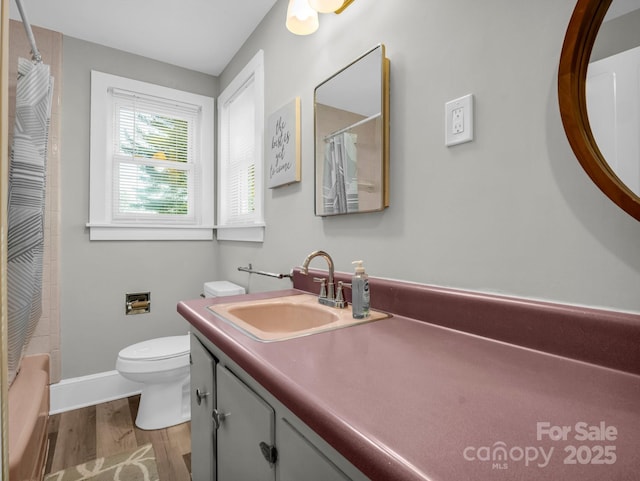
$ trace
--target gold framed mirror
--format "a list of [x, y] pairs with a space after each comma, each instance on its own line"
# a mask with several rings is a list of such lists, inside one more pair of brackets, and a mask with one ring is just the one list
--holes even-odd
[[566, 32], [560, 60], [558, 78], [558, 92], [560, 112], [566, 135], [574, 152], [582, 166], [594, 183], [615, 203], [635, 219], [640, 220], [640, 196], [626, 183], [621, 178], [621, 172], [603, 155], [604, 145], [599, 145], [589, 118], [587, 76], [596, 39], [609, 10], [615, 0], [578, 0]]
[[386, 57], [384, 45], [380, 44], [369, 51], [316, 87], [314, 93], [315, 182], [315, 214], [321, 216], [380, 211], [389, 206], [389, 61]]

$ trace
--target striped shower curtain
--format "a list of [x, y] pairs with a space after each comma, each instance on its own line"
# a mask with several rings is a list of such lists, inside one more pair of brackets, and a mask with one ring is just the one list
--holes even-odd
[[334, 134], [325, 140], [325, 153], [323, 175], [323, 188], [322, 195], [324, 214], [335, 214], [357, 212], [359, 207], [357, 169], [357, 134], [345, 133]]
[[48, 65], [19, 58], [16, 93], [16, 109], [14, 135], [10, 159], [9, 178], [7, 260], [8, 356], [9, 384], [13, 382], [18, 370], [24, 350], [41, 316], [45, 191], [47, 146], [53, 88], [53, 79]]

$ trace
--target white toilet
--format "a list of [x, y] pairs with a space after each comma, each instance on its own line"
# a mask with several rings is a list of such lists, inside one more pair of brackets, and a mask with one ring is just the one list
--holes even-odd
[[120, 351], [116, 363], [116, 368], [123, 377], [142, 384], [142, 389], [139, 407], [135, 423], [140, 428], [146, 430], [160, 429], [179, 424], [190, 420], [190, 367], [189, 363], [190, 343], [189, 334], [179, 336], [163, 337], [141, 342], [127, 347]]
[[[140, 429], [149, 430], [160, 429], [179, 424], [190, 420], [190, 335], [165, 337], [148, 340], [126, 347], [119, 352], [116, 363], [116, 368], [123, 377], [142, 384], [141, 398], [135, 423]], [[244, 288], [227, 281], [211, 281], [203, 284], [205, 297], [214, 297], [245, 294]]]

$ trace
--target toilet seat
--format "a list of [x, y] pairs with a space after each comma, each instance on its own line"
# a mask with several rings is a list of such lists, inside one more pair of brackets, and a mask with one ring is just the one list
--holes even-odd
[[167, 373], [175, 370], [182, 369], [189, 366], [189, 359], [190, 347], [188, 334], [180, 336], [172, 336], [153, 339], [134, 344], [123, 349], [119, 353], [116, 362], [116, 369], [121, 373], [135, 374], [156, 373]]
[[121, 350], [118, 356], [120, 359], [128, 361], [156, 361], [175, 358], [188, 354], [190, 350], [189, 336], [182, 335], [180, 336], [174, 336], [158, 338], [136, 343]]

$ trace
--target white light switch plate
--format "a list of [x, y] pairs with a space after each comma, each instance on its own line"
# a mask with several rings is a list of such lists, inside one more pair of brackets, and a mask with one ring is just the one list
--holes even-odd
[[466, 142], [473, 141], [473, 94], [469, 94], [457, 99], [449, 101], [445, 105], [445, 142], [446, 146], [451, 146]]

